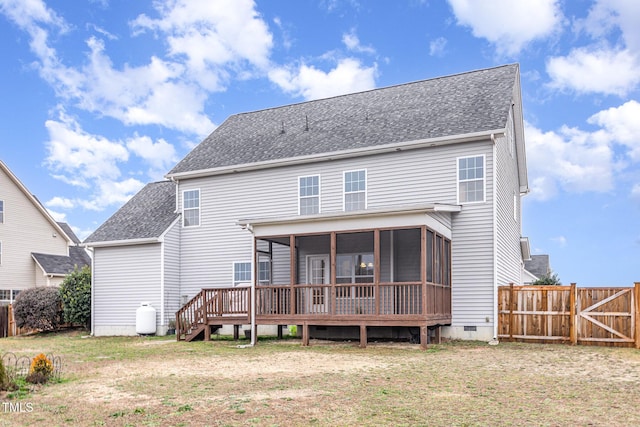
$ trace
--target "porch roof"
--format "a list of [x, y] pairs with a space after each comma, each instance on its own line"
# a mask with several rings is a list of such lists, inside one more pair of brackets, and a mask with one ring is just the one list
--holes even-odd
[[[393, 206], [354, 211], [338, 211], [309, 215], [302, 215], [278, 217], [269, 217], [246, 219], [240, 219], [236, 223], [244, 228], [251, 228], [257, 236], [275, 235], [279, 226], [286, 226], [289, 234], [314, 231], [321, 232], [332, 230], [338, 231], [335, 225], [339, 220], [344, 222], [342, 229], [346, 229], [404, 226], [423, 224], [429, 225], [433, 229], [446, 235], [450, 235], [450, 226], [426, 214], [435, 213], [443, 213], [447, 215], [461, 211], [462, 206], [453, 204], [435, 203], [428, 204]], [[421, 218], [419, 223], [415, 223], [414, 218]], [[364, 225], [357, 221], [368, 220]], [[313, 223], [312, 231], [308, 228]], [[360, 225], [354, 227], [355, 223]]]

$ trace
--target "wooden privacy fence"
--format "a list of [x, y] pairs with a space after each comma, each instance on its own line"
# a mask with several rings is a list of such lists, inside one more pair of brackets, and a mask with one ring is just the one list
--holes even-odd
[[32, 331], [29, 329], [21, 328], [17, 328], [13, 314], [13, 308], [11, 304], [7, 305], [0, 306], [0, 338], [20, 335]]
[[568, 286], [502, 286], [498, 288], [498, 337], [502, 339], [541, 342], [563, 342], [575, 344], [619, 346], [640, 348], [640, 282], [636, 282], [634, 287], [624, 288], [578, 288], [575, 283]]

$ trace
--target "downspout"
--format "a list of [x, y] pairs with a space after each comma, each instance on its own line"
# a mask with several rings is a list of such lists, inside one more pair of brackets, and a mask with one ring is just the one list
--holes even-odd
[[91, 247], [86, 247], [91, 253], [91, 257], [90, 255], [91, 261], [91, 328], [90, 335], [95, 337], [95, 308], [94, 303], [95, 305], [95, 270], [94, 272], [95, 264], [95, 250]]
[[498, 270], [497, 266], [498, 256], [497, 225], [497, 178], [496, 174], [497, 168], [497, 154], [495, 133], [491, 133], [492, 149], [492, 171], [493, 189], [492, 193], [493, 227], [493, 250], [494, 254], [493, 265], [493, 337], [489, 344], [498, 344], [498, 311], [497, 307], [498, 301], [498, 288], [497, 284]]
[[255, 236], [253, 228], [250, 223], [246, 223], [246, 229], [251, 233], [252, 261], [252, 269], [251, 292], [251, 311], [250, 315], [251, 319], [251, 347], [255, 346], [257, 337], [256, 312], [256, 282], [258, 278], [256, 272], [257, 265], [259, 265], [256, 258], [256, 245]]

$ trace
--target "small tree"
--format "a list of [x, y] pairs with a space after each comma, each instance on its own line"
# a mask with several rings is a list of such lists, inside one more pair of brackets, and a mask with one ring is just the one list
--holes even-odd
[[38, 288], [31, 288], [21, 291], [14, 302], [14, 314], [16, 325], [20, 328], [27, 327], [25, 328], [39, 329], [45, 331], [57, 329], [61, 321], [61, 302], [59, 294], [59, 288], [55, 287], [40, 287]]
[[90, 267], [86, 266], [79, 270], [76, 266], [73, 272], [66, 277], [63, 282], [60, 289], [60, 296], [62, 301], [64, 321], [71, 324], [80, 324], [89, 329], [91, 320], [91, 272]]
[[560, 285], [562, 284], [559, 278], [557, 273], [552, 272], [548, 274], [543, 276], [537, 280], [531, 283], [534, 285]]

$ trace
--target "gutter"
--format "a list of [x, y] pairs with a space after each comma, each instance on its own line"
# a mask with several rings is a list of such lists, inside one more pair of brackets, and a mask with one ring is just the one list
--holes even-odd
[[176, 180], [190, 178], [196, 178], [265, 169], [287, 166], [300, 165], [325, 161], [329, 161], [408, 150], [445, 145], [489, 139], [494, 135], [500, 136], [506, 134], [504, 128], [460, 135], [424, 139], [360, 148], [308, 155], [289, 158], [270, 160], [258, 162], [224, 166], [192, 171], [179, 172], [166, 174], [165, 177], [171, 180]]

